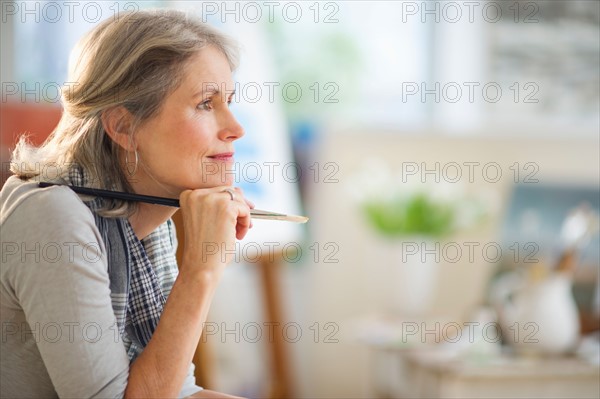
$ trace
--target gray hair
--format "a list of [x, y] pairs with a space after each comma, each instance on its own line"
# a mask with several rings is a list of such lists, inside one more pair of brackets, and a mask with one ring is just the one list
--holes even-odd
[[[90, 186], [100, 188], [130, 192], [133, 190], [119, 161], [120, 146], [109, 137], [104, 130], [101, 118], [103, 112], [116, 106], [123, 106], [133, 115], [134, 121], [131, 136], [137, 126], [157, 113], [166, 97], [180, 85], [186, 61], [204, 47], [211, 45], [220, 50], [228, 60], [232, 71], [237, 67], [238, 57], [237, 47], [227, 37], [208, 25], [180, 11], [168, 10], [147, 10], [121, 13], [116, 17], [103, 22], [81, 39], [71, 54], [68, 82], [78, 82], [62, 89], [63, 114], [58, 125], [41, 147], [36, 148], [29, 144], [25, 135], [20, 138], [12, 155], [11, 171], [20, 178], [26, 180], [40, 175], [47, 165], [52, 165], [62, 171], [64, 179], [68, 172], [68, 166], [74, 163], [82, 167], [90, 177]], [[109, 217], [124, 217], [135, 211], [136, 203], [116, 201], [99, 210], [101, 215]]]

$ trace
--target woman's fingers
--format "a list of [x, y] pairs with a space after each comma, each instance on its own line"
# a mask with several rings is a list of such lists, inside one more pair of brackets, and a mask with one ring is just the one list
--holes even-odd
[[252, 222], [250, 213], [250, 209], [247, 204], [243, 203], [244, 204], [239, 204], [239, 210], [236, 227], [236, 237], [239, 241], [244, 238], [248, 231], [252, 226]]
[[[252, 226], [252, 218], [249, 210], [254, 207], [253, 203], [244, 197], [243, 189], [226, 186], [220, 186], [205, 189], [187, 190], [181, 193], [180, 202], [185, 214], [189, 220], [187, 232], [194, 235], [194, 239], [198, 239], [197, 235], [202, 231], [205, 240], [219, 240], [223, 242], [229, 242], [235, 239], [242, 240]], [[232, 223], [228, 229], [228, 220]], [[229, 229], [230, 233], [224, 231]]]
[[240, 211], [236, 227], [236, 238], [240, 240], [244, 238], [250, 228], [252, 228], [252, 221], [250, 213], [250, 209], [254, 209], [254, 204], [249, 200], [244, 197], [244, 194], [242, 189], [238, 187], [234, 187], [233, 189], [235, 193], [235, 200], [246, 206], [240, 207]]
[[238, 187], [235, 187], [234, 189], [244, 200], [250, 209], [254, 209], [255, 208], [255, 204], [253, 202], [246, 198], [245, 197], [242, 189]]
[[[238, 220], [238, 226], [236, 226], [236, 233], [237, 231], [236, 238], [241, 240], [245, 236], [247, 232], [253, 225], [250, 213], [248, 213], [248, 219], [245, 218]], [[238, 187], [232, 187], [235, 193], [235, 200], [243, 200], [243, 201], [249, 209], [253, 209], [255, 206], [253, 202], [248, 199], [244, 197], [244, 194], [242, 189]], [[228, 188], [224, 189], [227, 190]]]

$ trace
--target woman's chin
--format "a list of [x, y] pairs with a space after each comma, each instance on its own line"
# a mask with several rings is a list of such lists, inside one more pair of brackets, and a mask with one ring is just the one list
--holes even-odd
[[215, 176], [210, 176], [209, 178], [203, 179], [200, 183], [195, 185], [195, 189], [202, 188], [211, 188], [225, 186], [233, 186], [235, 182], [234, 176], [223, 177], [223, 178]]

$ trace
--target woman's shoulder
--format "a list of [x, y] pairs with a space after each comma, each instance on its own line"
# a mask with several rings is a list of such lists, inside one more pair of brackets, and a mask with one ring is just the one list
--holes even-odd
[[0, 192], [0, 225], [4, 225], [16, 217], [19, 223], [25, 224], [29, 222], [36, 225], [42, 229], [53, 221], [63, 226], [86, 224], [90, 223], [95, 225], [92, 213], [79, 197], [79, 196], [67, 187], [55, 186], [44, 188], [40, 188], [37, 181], [32, 179], [25, 181], [15, 176], [11, 176], [5, 183]]

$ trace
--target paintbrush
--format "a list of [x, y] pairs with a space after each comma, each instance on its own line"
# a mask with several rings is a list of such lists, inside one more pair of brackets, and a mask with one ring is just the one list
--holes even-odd
[[[180, 208], [180, 203], [178, 199], [167, 198], [161, 197], [137, 194], [92, 188], [45, 182], [39, 182], [38, 186], [42, 188], [54, 186], [64, 186], [69, 188], [79, 194], [112, 199], [116, 199], [128, 201], [134, 201]], [[279, 213], [255, 209], [251, 209], [251, 214], [252, 218], [257, 219], [276, 220], [300, 223], [307, 223], [308, 217]]]

